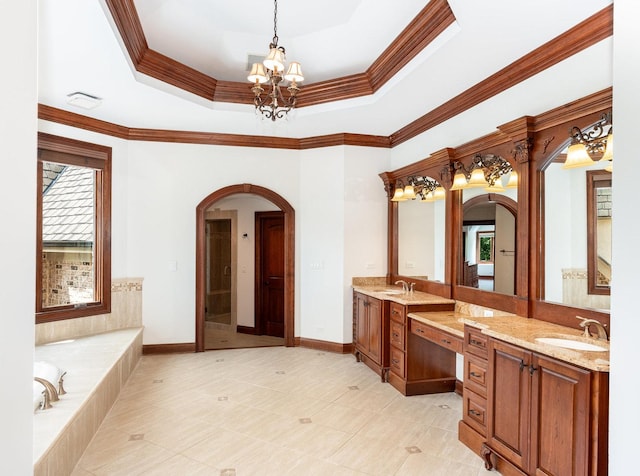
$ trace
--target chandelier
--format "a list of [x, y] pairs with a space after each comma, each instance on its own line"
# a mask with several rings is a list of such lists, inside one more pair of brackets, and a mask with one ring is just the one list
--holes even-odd
[[[611, 114], [604, 113], [600, 121], [599, 120], [588, 132], [584, 132], [575, 125], [570, 130], [571, 144], [568, 149], [566, 158], [563, 168], [567, 169], [576, 167], [593, 165], [596, 162], [592, 159], [591, 155], [603, 154], [599, 162], [606, 165], [605, 170], [612, 172], [613, 148], [613, 130]], [[606, 133], [604, 132], [605, 126], [610, 126]]]
[[[512, 167], [509, 162], [499, 156], [491, 154], [477, 154], [473, 159], [468, 169], [463, 163], [457, 161], [452, 165], [456, 172], [453, 179], [451, 190], [462, 190], [467, 188], [484, 187], [487, 192], [503, 192], [507, 188], [517, 188], [518, 184], [518, 178], [517, 173]], [[502, 177], [508, 174], [511, 174], [505, 186], [502, 182]]]
[[[304, 81], [300, 63], [296, 62], [291, 62], [286, 74], [283, 75], [285, 68], [285, 48], [278, 45], [277, 26], [277, 0], [274, 0], [274, 35], [269, 46], [269, 52], [262, 63], [254, 63], [247, 79], [253, 84], [252, 91], [254, 95], [254, 104], [257, 112], [259, 111], [263, 116], [273, 121], [285, 117], [291, 109], [295, 107], [297, 95], [299, 91], [298, 82]], [[283, 79], [290, 82], [288, 87], [289, 97], [285, 99], [280, 86]], [[263, 96], [265, 90], [260, 84], [269, 83], [270, 91]]]

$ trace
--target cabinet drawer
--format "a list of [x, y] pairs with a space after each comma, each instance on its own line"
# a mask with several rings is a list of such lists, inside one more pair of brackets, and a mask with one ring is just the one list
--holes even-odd
[[429, 340], [441, 346], [458, 353], [462, 353], [463, 347], [461, 340], [445, 332], [411, 318], [411, 332], [419, 336]]
[[390, 347], [390, 370], [392, 371], [400, 377], [404, 379], [405, 377], [405, 354], [400, 350], [394, 347]]
[[390, 343], [394, 346], [401, 350], [405, 351], [405, 326], [395, 321], [390, 321]]
[[404, 325], [407, 323], [405, 321], [406, 317], [405, 306], [394, 302], [390, 302], [390, 319]]
[[478, 395], [467, 388], [464, 388], [463, 395], [463, 420], [470, 426], [480, 433], [481, 435], [486, 436], [486, 399]]
[[464, 352], [473, 354], [486, 360], [488, 355], [488, 341], [486, 336], [482, 334], [479, 330], [465, 326]]
[[474, 356], [470, 354], [465, 354], [464, 359], [464, 386], [468, 388], [481, 396], [486, 397], [486, 393], [487, 389], [486, 385], [487, 367], [487, 361]]

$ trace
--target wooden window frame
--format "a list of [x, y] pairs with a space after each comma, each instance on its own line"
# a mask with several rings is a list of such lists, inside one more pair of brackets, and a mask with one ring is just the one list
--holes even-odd
[[[43, 133], [38, 133], [38, 145], [37, 164], [38, 176], [37, 183], [36, 277], [35, 324], [111, 313], [111, 148], [103, 146]], [[42, 307], [42, 255], [43, 251], [42, 234], [42, 179], [42, 162], [54, 162], [95, 169], [96, 198], [95, 203], [95, 259], [94, 263], [95, 289], [95, 300], [90, 303], [75, 304], [46, 308]]]

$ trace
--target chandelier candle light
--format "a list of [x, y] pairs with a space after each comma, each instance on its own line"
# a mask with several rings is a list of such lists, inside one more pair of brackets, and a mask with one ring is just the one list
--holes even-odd
[[[269, 47], [269, 53], [262, 63], [254, 63], [247, 79], [253, 84], [254, 102], [255, 108], [265, 117], [273, 121], [285, 117], [291, 109], [295, 107], [297, 94], [300, 90], [297, 83], [304, 81], [300, 63], [296, 62], [291, 62], [286, 74], [283, 75], [285, 68], [285, 48], [278, 45], [277, 26], [277, 0], [274, 0], [274, 35]], [[284, 80], [291, 82], [287, 88], [289, 92], [289, 98], [285, 98], [279, 84]], [[271, 90], [263, 98], [262, 93], [265, 91], [261, 84], [270, 83]]]

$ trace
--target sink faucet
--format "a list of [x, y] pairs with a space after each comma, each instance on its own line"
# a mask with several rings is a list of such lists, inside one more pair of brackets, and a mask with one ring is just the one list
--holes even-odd
[[412, 293], [414, 292], [415, 284], [416, 284], [415, 282], [411, 282], [409, 285], [409, 292]]
[[409, 285], [406, 281], [402, 280], [399, 280], [395, 282], [396, 285], [401, 284], [402, 284], [403, 292], [405, 293], [409, 292]]
[[575, 317], [581, 320], [580, 327], [584, 328], [585, 333], [585, 337], [592, 337], [589, 329], [591, 325], [595, 326], [597, 333], [597, 337], [599, 340], [603, 340], [607, 341], [608, 339], [607, 333], [605, 328], [603, 324], [599, 321], [595, 319], [588, 319], [578, 316]]

